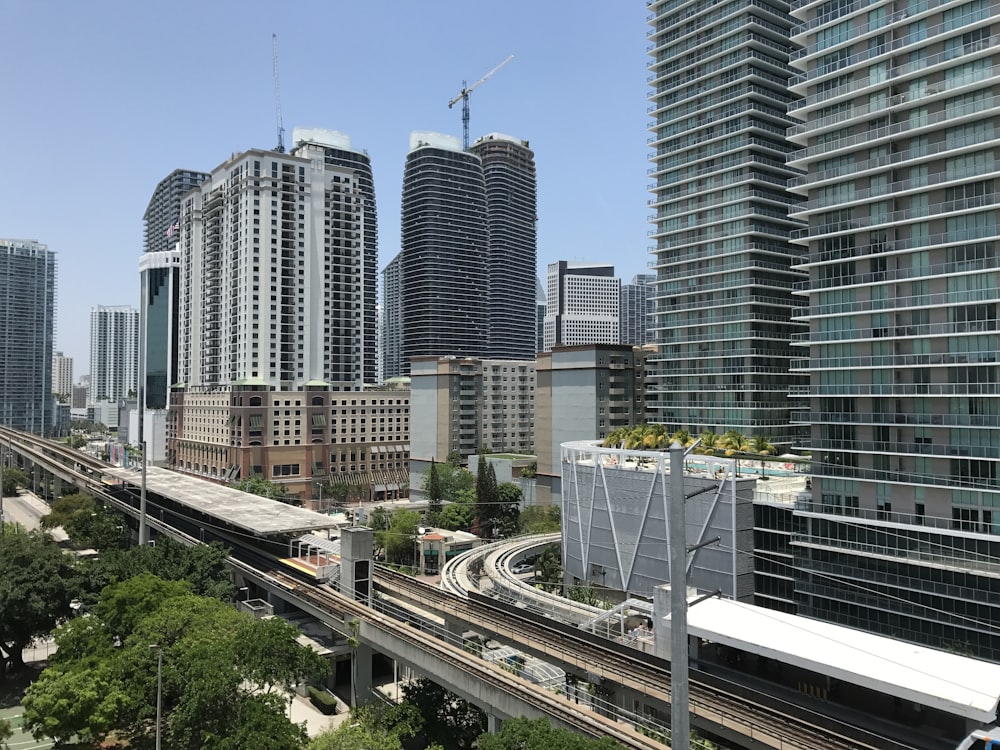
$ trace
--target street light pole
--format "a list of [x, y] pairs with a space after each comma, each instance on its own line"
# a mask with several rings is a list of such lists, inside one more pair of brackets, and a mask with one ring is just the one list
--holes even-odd
[[153, 644], [148, 647], [157, 650], [157, 689], [156, 712], [155, 737], [155, 750], [161, 750], [161, 723], [162, 701], [162, 649], [158, 644]]

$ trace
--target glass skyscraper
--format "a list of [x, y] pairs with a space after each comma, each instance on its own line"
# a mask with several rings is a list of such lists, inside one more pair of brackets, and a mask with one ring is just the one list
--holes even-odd
[[55, 253], [35, 240], [0, 239], [0, 424], [16, 429], [41, 435], [48, 435], [55, 426], [52, 378], [56, 269]]
[[653, 332], [660, 352], [648, 358], [656, 385], [655, 420], [696, 434], [708, 429], [720, 434], [732, 429], [747, 435], [769, 436], [775, 444], [795, 442], [801, 430], [790, 425], [789, 389], [805, 382], [803, 376], [789, 372], [792, 335], [804, 329], [797, 317], [805, 301], [793, 295], [793, 286], [803, 275], [792, 268], [803, 251], [790, 243], [790, 234], [799, 224], [787, 214], [801, 199], [786, 190], [786, 180], [795, 173], [784, 162], [790, 148], [784, 133], [792, 121], [787, 114], [791, 17], [786, 3], [774, 1], [713, 3], [702, 0], [651, 0], [648, 37], [651, 127], [653, 226], [656, 312]]
[[793, 2], [794, 77], [790, 112], [801, 122], [788, 133], [796, 148], [788, 164], [805, 173], [790, 182], [802, 202], [794, 214], [809, 225], [795, 234], [808, 280], [799, 286], [809, 306], [800, 312], [809, 329], [798, 337], [803, 356], [793, 366], [808, 378], [808, 409], [794, 414], [798, 423], [809, 425], [814, 471], [811, 506], [800, 508], [792, 540], [796, 558], [796, 596], [799, 612], [999, 660], [1000, 640], [994, 625], [1000, 618], [1000, 372], [1000, 290], [997, 219], [997, 71], [993, 58], [996, 7], [984, 2], [848, 2]]
[[484, 357], [488, 349], [488, 241], [486, 203], [486, 187], [481, 157], [462, 150], [460, 139], [435, 133], [413, 132], [404, 172], [401, 220], [400, 286], [402, 333], [400, 345], [400, 374], [409, 374], [410, 358], [417, 356], [441, 356]]
[[140, 279], [140, 327], [141, 331], [140, 378], [144, 386], [143, 398], [147, 409], [161, 410], [167, 408], [169, 387], [176, 383], [177, 368], [178, 316], [180, 254], [176, 248], [179, 232], [180, 205], [182, 196], [207, 178], [207, 173], [177, 169], [158, 183], [144, 213], [144, 251], [139, 261]]

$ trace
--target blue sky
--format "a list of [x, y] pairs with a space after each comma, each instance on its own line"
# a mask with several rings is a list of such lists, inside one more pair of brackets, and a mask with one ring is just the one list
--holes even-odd
[[89, 371], [89, 312], [92, 305], [139, 305], [137, 261], [142, 249], [142, 214], [157, 182], [177, 167], [209, 171], [236, 151], [277, 145], [271, 35], [278, 34], [281, 103], [287, 143], [295, 126], [328, 128], [348, 133], [372, 157], [379, 213], [379, 269], [398, 253], [401, 182], [410, 131], [423, 129], [461, 136], [461, 107], [447, 108], [450, 99], [512, 53], [515, 58], [471, 95], [471, 137], [498, 131], [529, 140], [536, 155], [539, 197], [538, 270], [559, 259], [610, 262], [625, 281], [646, 270], [648, 255], [646, 7], [642, 0], [506, 0], [488, 3], [471, 0], [392, 0], [269, 2], [224, 0], [116, 1], [0, 0], [0, 27], [5, 31], [0, 80], [0, 155], [0, 237], [39, 240], [58, 254], [56, 347], [74, 358], [74, 379]]

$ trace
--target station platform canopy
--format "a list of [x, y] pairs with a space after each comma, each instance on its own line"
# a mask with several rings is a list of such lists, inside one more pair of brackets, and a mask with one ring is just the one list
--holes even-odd
[[[231, 526], [239, 528], [260, 536], [300, 534], [338, 527], [337, 521], [329, 516], [158, 467], [147, 467], [147, 492], [157, 494], [194, 510], [211, 516]], [[139, 473], [131, 469], [108, 467], [103, 470], [104, 474], [138, 487], [141, 481]]]
[[690, 635], [822, 674], [849, 684], [853, 684], [982, 723], [995, 722], [1000, 698], [1000, 665], [841, 626], [729, 600], [708, 599], [688, 609], [688, 630]]

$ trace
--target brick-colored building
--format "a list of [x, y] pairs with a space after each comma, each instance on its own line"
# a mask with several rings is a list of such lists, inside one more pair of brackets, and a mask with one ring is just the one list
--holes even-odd
[[173, 388], [168, 426], [168, 466], [177, 471], [224, 483], [257, 476], [284, 486], [286, 494], [302, 498], [306, 505], [321, 511], [338, 499], [369, 501], [391, 500], [408, 495], [409, 433], [409, 390], [387, 389], [356, 391], [334, 391], [325, 383], [315, 382], [295, 391], [275, 391], [265, 384], [246, 383], [228, 388], [202, 389]]

